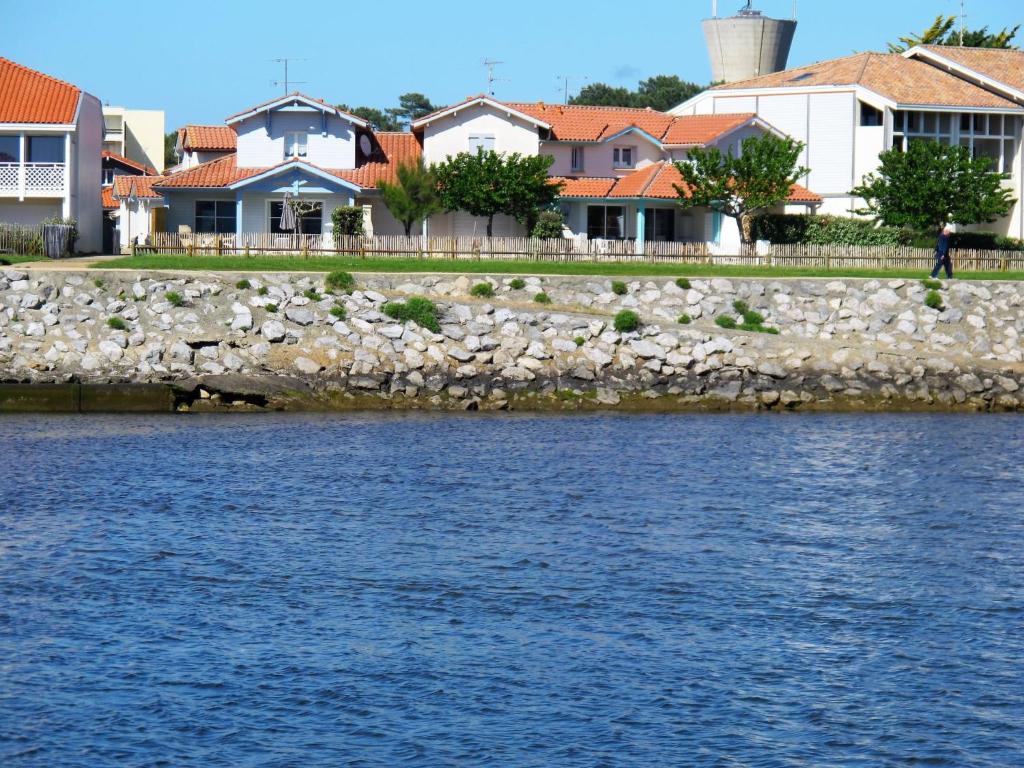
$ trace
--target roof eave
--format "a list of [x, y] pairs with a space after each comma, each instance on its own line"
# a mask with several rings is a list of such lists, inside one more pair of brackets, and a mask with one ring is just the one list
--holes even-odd
[[918, 56], [931, 62], [943, 65], [950, 73], [954, 70], [970, 78], [977, 80], [978, 84], [1008, 94], [1008, 98], [1024, 101], [1024, 91], [1009, 85], [984, 74], [922, 46], [915, 46], [902, 54], [906, 58], [910, 59]]

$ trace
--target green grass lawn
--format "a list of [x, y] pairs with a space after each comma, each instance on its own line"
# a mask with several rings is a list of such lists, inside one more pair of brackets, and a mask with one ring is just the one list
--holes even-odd
[[44, 260], [45, 256], [37, 255], [9, 254], [0, 254], [0, 266], [7, 265]]
[[[668, 263], [660, 264], [624, 262], [582, 263], [456, 260], [339, 257], [315, 258], [260, 256], [220, 256], [143, 255], [94, 264], [97, 269], [154, 269], [243, 272], [326, 272], [341, 270], [353, 272], [388, 272], [405, 273], [428, 272], [493, 274], [684, 277], [825, 277], [902, 278], [920, 279], [927, 276], [927, 270], [832, 269], [766, 267]], [[990, 280], [1024, 280], [1024, 271], [1008, 271], [1004, 272], [960, 272], [957, 279]]]

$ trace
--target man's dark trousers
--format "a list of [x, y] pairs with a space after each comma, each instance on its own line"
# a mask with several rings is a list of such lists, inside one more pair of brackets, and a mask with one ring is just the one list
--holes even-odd
[[948, 250], [944, 252], [937, 250], [935, 256], [935, 266], [931, 273], [931, 278], [936, 278], [942, 268], [944, 268], [947, 279], [952, 279], [953, 275], [951, 258]]

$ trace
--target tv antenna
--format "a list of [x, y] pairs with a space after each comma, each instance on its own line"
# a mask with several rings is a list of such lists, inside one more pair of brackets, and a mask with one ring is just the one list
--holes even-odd
[[270, 60], [274, 63], [283, 64], [284, 72], [284, 76], [283, 80], [278, 80], [272, 81], [272, 86], [283, 86], [285, 95], [291, 93], [291, 85], [307, 84], [307, 81], [295, 81], [289, 79], [289, 62], [308, 61], [306, 58], [281, 57]]
[[495, 68], [505, 62], [501, 61], [489, 59], [484, 59], [482, 63], [487, 70], [487, 94], [490, 96], [494, 96], [494, 83], [500, 81], [501, 79], [495, 77], [494, 72]]
[[963, 47], [964, 43], [965, 25], [965, 21], [967, 16], [966, 9], [966, 0], [960, 0], [960, 5], [959, 46]]
[[558, 75], [557, 78], [562, 84], [561, 89], [563, 96], [563, 103], [568, 104], [571, 81], [577, 80], [585, 82], [590, 79], [586, 76], [572, 75]]

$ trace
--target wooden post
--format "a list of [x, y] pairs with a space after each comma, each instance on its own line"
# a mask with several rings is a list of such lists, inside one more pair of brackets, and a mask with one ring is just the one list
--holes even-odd
[[130, 245], [130, 253], [133, 258], [136, 256], [136, 249], [137, 245], [133, 240]]

